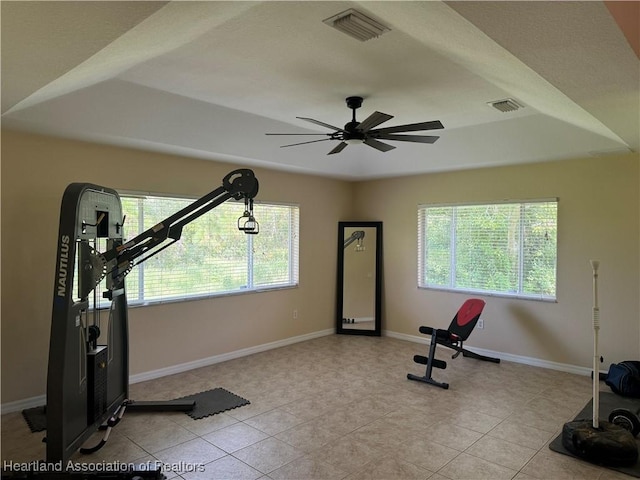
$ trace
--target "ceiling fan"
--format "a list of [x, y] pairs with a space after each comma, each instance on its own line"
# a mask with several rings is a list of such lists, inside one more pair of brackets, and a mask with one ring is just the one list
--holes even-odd
[[352, 120], [341, 128], [310, 118], [300, 117], [295, 117], [330, 129], [333, 133], [304, 134], [269, 133], [265, 135], [319, 135], [328, 136], [328, 138], [284, 145], [280, 148], [319, 142], [329, 140], [337, 140], [341, 142], [327, 154], [339, 153], [350, 144], [363, 143], [380, 151], [385, 152], [396, 148], [379, 140], [425, 143], [433, 143], [440, 137], [436, 136], [410, 135], [397, 135], [399, 133], [439, 129], [445, 128], [439, 120], [381, 128], [373, 128], [393, 118], [393, 116], [376, 111], [360, 123], [356, 119], [356, 110], [362, 106], [363, 98], [356, 96], [346, 98], [347, 107], [352, 109]]

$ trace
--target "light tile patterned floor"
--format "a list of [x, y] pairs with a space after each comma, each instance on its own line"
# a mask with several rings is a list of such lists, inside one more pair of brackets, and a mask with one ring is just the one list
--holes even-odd
[[[167, 472], [168, 478], [189, 480], [210, 479], [385, 479], [512, 479], [519, 480], [588, 479], [613, 480], [631, 477], [550, 451], [547, 444], [558, 434], [564, 422], [572, 419], [591, 397], [591, 380], [586, 377], [507, 362], [494, 364], [461, 357], [451, 361], [448, 349], [440, 348], [438, 357], [447, 360], [447, 370], [434, 370], [434, 378], [450, 383], [449, 391], [406, 379], [406, 373], [424, 374], [424, 367], [413, 363], [413, 354], [426, 354], [427, 346], [388, 338], [333, 335], [130, 386], [132, 399], [157, 400], [176, 398], [220, 386], [249, 400], [252, 404], [196, 421], [182, 413], [128, 413], [113, 431], [106, 446], [91, 456], [75, 455], [74, 462], [135, 462], [158, 461], [178, 467], [179, 472]], [[31, 434], [20, 413], [2, 415], [2, 461], [22, 462], [44, 459], [43, 433]]]

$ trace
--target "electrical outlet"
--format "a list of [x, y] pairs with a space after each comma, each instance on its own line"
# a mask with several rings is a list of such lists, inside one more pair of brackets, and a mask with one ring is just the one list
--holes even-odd
[[293, 311], [293, 319], [297, 319], [298, 317], [298, 311], [299, 310], [295, 309]]
[[477, 326], [478, 329], [484, 329], [484, 323], [483, 319], [478, 319]]

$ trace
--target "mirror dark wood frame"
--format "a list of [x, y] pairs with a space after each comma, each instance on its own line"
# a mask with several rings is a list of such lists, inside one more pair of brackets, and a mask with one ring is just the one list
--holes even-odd
[[[337, 294], [336, 319], [337, 333], [342, 334], [376, 336], [381, 336], [381, 323], [382, 280], [382, 222], [378, 221], [367, 221], [361, 222], [351, 221], [338, 223], [338, 233]], [[376, 245], [375, 260], [375, 322], [374, 330], [351, 329], [343, 323], [344, 289], [344, 255], [345, 229], [354, 227], [375, 228]]]

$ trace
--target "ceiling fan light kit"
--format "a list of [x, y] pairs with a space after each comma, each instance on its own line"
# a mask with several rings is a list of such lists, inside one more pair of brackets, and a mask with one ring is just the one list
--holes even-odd
[[352, 120], [340, 128], [308, 117], [295, 117], [302, 120], [333, 130], [333, 133], [317, 134], [301, 134], [269, 133], [265, 135], [320, 135], [327, 136], [327, 138], [296, 143], [281, 146], [281, 148], [295, 146], [329, 140], [337, 140], [341, 142], [327, 154], [329, 155], [339, 153], [348, 145], [363, 143], [377, 150], [384, 152], [391, 150], [397, 147], [379, 140], [392, 141], [401, 141], [419, 143], [433, 143], [440, 137], [421, 135], [397, 135], [401, 133], [431, 130], [445, 128], [439, 120], [381, 128], [374, 128], [394, 117], [377, 111], [361, 122], [356, 121], [356, 110], [362, 106], [363, 98], [358, 96], [351, 96], [346, 98], [347, 107], [352, 110]]

